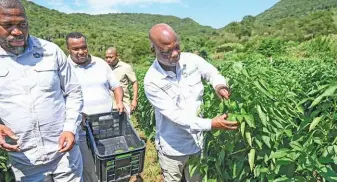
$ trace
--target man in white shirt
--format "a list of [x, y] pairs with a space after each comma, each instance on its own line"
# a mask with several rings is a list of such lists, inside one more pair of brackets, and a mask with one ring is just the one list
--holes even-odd
[[146, 74], [144, 81], [144, 87], [147, 98], [153, 106], [155, 110], [156, 124], [156, 132], [155, 143], [158, 151], [159, 161], [166, 182], [177, 182], [181, 181], [184, 175], [186, 181], [202, 181], [199, 175], [189, 176], [188, 162], [189, 158], [193, 156], [199, 157], [200, 153], [203, 148], [203, 131], [209, 131], [212, 129], [228, 129], [233, 130], [237, 129], [237, 122], [231, 122], [226, 120], [227, 116], [226, 114], [210, 119], [204, 119], [200, 117], [198, 113], [202, 100], [204, 87], [201, 81], [202, 78], [208, 81], [212, 85], [219, 97], [228, 99], [230, 95], [226, 82], [223, 76], [219, 74], [216, 68], [197, 55], [190, 53], [180, 52], [180, 47], [177, 35], [173, 29], [166, 24], [157, 24], [150, 29], [149, 38], [156, 55], [156, 59]]
[[[104, 60], [89, 54], [86, 38], [83, 34], [76, 32], [72, 32], [67, 35], [66, 40], [67, 46], [69, 53], [68, 59], [81, 85], [83, 94], [83, 113], [89, 115], [109, 112], [112, 111], [112, 105], [113, 101], [109, 91], [112, 91], [116, 100], [116, 107], [120, 112], [124, 112], [124, 106], [122, 101], [123, 91], [119, 83], [109, 65]], [[83, 160], [83, 178], [84, 182], [97, 182], [92, 155], [87, 145], [85, 131], [80, 128], [79, 134], [80, 148]]]
[[[61, 49], [53, 43], [29, 35], [29, 29], [27, 17], [23, 6], [19, 0], [1, 0], [0, 3], [0, 150], [4, 150], [8, 151], [9, 161], [15, 175], [16, 181], [23, 182], [46, 182], [57, 181], [78, 182], [82, 181], [82, 160], [80, 150], [76, 140], [77, 129], [82, 119], [81, 111], [83, 102], [82, 97], [81, 87], [72, 71], [65, 55]], [[11, 142], [7, 141], [12, 138]]]

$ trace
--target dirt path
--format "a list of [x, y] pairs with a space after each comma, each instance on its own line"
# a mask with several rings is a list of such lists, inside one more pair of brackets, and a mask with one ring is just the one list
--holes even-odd
[[[146, 154], [145, 158], [144, 169], [142, 175], [141, 173], [141, 178], [142, 178], [144, 182], [160, 182], [161, 180], [160, 168], [158, 162], [157, 158], [157, 154], [154, 143], [147, 139], [144, 134], [138, 126], [138, 123], [137, 123], [135, 118], [133, 116], [131, 119], [133, 124], [141, 138], [143, 138], [146, 142], [146, 150], [145, 154]], [[131, 178], [130, 182], [142, 181], [141, 179], [134, 177], [132, 178]]]

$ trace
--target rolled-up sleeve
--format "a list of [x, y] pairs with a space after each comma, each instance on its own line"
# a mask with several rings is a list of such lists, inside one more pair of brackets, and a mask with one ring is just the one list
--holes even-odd
[[216, 86], [219, 85], [227, 86], [227, 82], [226, 80], [213, 65], [209, 63], [201, 57], [198, 56], [195, 60], [196, 63], [203, 78], [209, 82], [213, 87], [215, 89]]
[[63, 131], [69, 131], [75, 134], [77, 130], [77, 128], [80, 124], [82, 120], [82, 115], [81, 115], [83, 104], [82, 90], [80, 84], [77, 79], [74, 72], [72, 70], [70, 64], [67, 60], [66, 56], [60, 48], [57, 52], [57, 56], [59, 67], [59, 74], [61, 86], [62, 91], [63, 89], [65, 99], [66, 107], [66, 117], [63, 129]]
[[177, 107], [173, 99], [168, 96], [167, 94], [154, 84], [152, 83], [144, 83], [144, 87], [145, 93], [147, 98], [154, 108], [171, 121], [177, 124], [182, 126], [189, 127], [191, 131], [207, 131], [211, 130], [211, 119], [206, 119], [191, 115], [187, 114], [189, 113]]

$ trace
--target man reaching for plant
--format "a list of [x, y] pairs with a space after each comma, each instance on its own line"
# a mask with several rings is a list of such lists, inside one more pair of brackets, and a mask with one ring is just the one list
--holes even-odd
[[149, 38], [156, 55], [156, 59], [148, 70], [144, 79], [144, 88], [146, 96], [155, 109], [156, 121], [156, 133], [155, 142], [159, 157], [159, 161], [164, 177], [164, 181], [169, 182], [181, 181], [184, 175], [186, 181], [201, 181], [201, 177], [197, 174], [190, 176], [188, 166], [188, 160], [192, 157], [200, 157], [201, 150], [203, 149], [203, 131], [209, 131], [212, 129], [219, 129], [236, 130], [238, 126], [237, 122], [226, 121], [227, 115], [223, 114], [212, 119], [204, 119], [198, 116], [203, 95], [203, 89], [202, 78], [211, 83], [219, 97], [229, 99], [230, 94], [224, 77], [220, 75], [216, 68], [197, 55], [190, 53], [180, 52], [180, 46], [178, 36], [172, 28], [166, 24], [157, 24], [150, 29]]

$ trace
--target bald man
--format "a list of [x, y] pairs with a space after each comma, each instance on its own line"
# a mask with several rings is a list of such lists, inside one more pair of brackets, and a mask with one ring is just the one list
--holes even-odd
[[158, 153], [160, 165], [166, 182], [180, 182], [184, 177], [186, 181], [202, 181], [201, 176], [196, 173], [190, 176], [188, 166], [190, 158], [199, 158], [203, 147], [203, 137], [202, 132], [214, 129], [237, 130], [237, 122], [226, 121], [227, 115], [223, 114], [212, 119], [202, 118], [199, 112], [202, 101], [204, 87], [202, 83], [203, 78], [211, 84], [220, 98], [228, 99], [230, 95], [225, 79], [218, 71], [215, 67], [196, 54], [181, 52], [178, 36], [174, 30], [168, 24], [157, 24], [150, 29], [149, 36], [152, 48], [155, 50], [156, 58], [146, 74], [144, 81], [144, 86], [146, 97], [153, 106], [155, 110], [156, 120], [156, 133], [155, 142]]
[[[115, 47], [111, 47], [106, 50], [106, 61], [110, 66], [112, 68], [113, 72], [118, 80], [119, 80], [124, 92], [123, 99], [123, 103], [125, 108], [127, 112], [126, 111], [129, 120], [130, 118], [130, 114], [135, 110], [137, 106], [138, 94], [138, 84], [135, 72], [134, 71], [130, 65], [120, 60], [117, 49]], [[132, 85], [133, 93], [132, 101], [130, 103], [130, 96], [128, 88], [128, 86], [131, 82]]]

